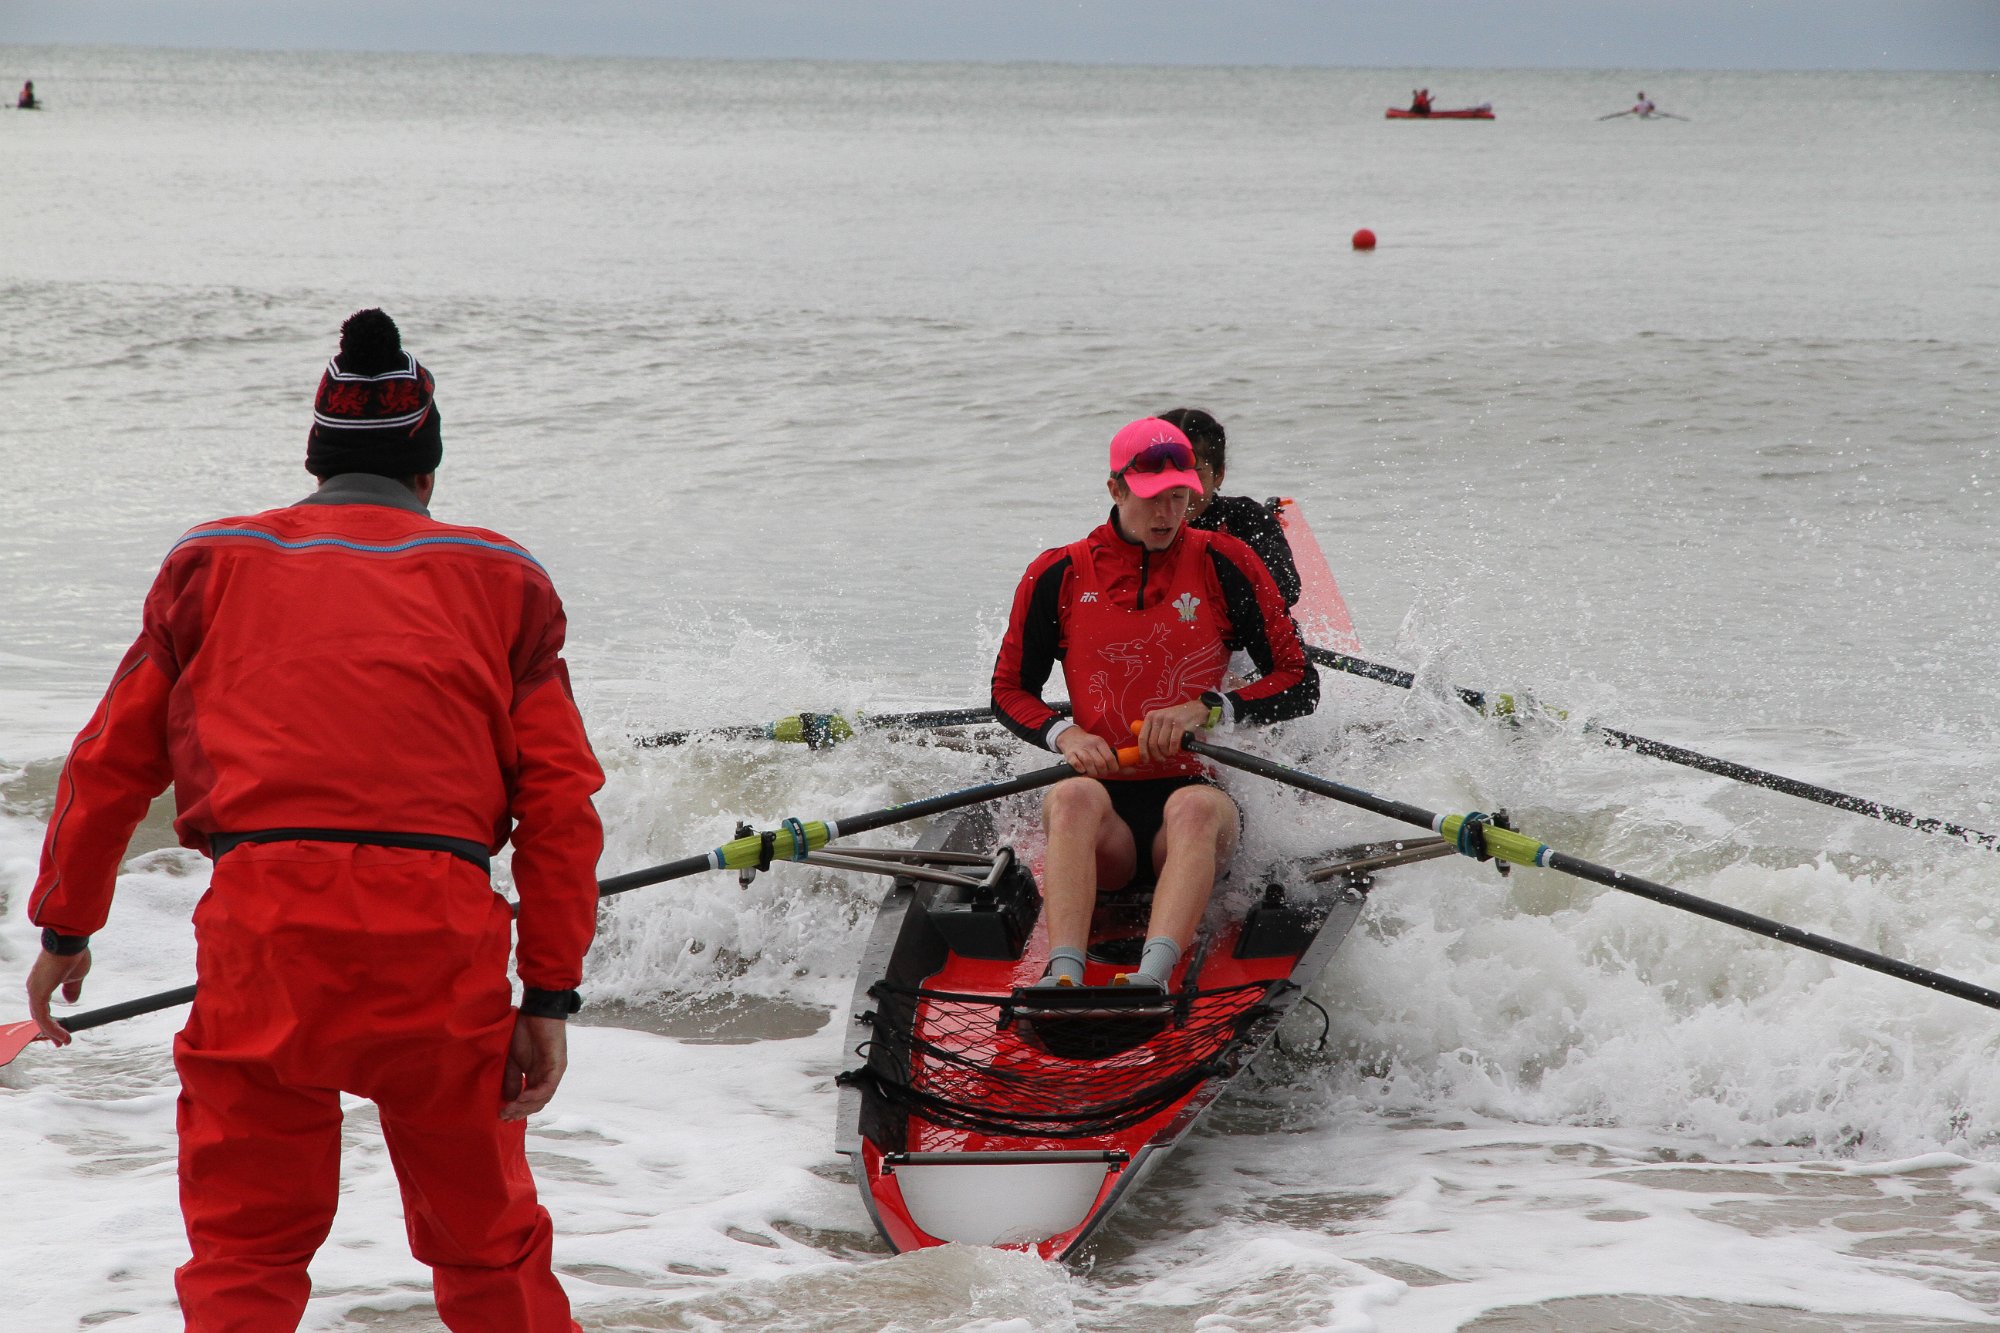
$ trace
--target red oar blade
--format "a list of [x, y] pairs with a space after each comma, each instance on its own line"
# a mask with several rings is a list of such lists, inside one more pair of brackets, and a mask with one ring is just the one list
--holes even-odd
[[[188, 1003], [194, 998], [196, 987], [190, 984], [165, 992], [113, 1004], [55, 1020], [64, 1028], [73, 1033]], [[9, 1063], [41, 1034], [37, 1025], [30, 1020], [0, 1026], [0, 1067]]]
[[0, 1026], [0, 1067], [10, 1063], [32, 1042], [41, 1038], [41, 1029], [32, 1019]]

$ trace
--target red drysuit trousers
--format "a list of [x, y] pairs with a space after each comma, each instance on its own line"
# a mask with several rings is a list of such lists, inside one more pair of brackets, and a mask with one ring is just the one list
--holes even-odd
[[514, 1020], [506, 975], [512, 916], [477, 868], [444, 853], [324, 843], [244, 844], [218, 862], [211, 888], [196, 909], [198, 993], [188, 1025], [176, 1038], [181, 1202], [193, 1257], [175, 1275], [186, 1327], [204, 1333], [263, 1333], [295, 1329], [311, 1292], [307, 1265], [331, 1229], [338, 1197], [342, 1091], [373, 1099], [401, 1190], [411, 1252], [431, 1267], [439, 1314], [449, 1329], [482, 1333], [575, 1333], [568, 1302], [551, 1269], [552, 1228], [525, 1161], [525, 1124], [500, 1122], [502, 1071]]

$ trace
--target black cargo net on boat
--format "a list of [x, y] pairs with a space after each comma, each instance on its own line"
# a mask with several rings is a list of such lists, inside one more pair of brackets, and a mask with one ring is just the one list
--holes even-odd
[[[1077, 1059], [1051, 1053], [1047, 1042], [1024, 1040], [1015, 997], [944, 992], [880, 982], [868, 991], [877, 1007], [862, 1016], [874, 1033], [858, 1053], [867, 1056], [866, 1066], [840, 1074], [838, 1082], [868, 1090], [900, 1110], [931, 1123], [993, 1136], [1056, 1139], [1091, 1137], [1130, 1128], [1178, 1102], [1210, 1076], [1231, 1072], [1244, 1051], [1234, 1049], [1254, 1022], [1271, 1011], [1266, 999], [1291, 983], [1281, 980], [1175, 993], [1173, 1018], [1137, 1042], [1117, 1038], [1117, 1026], [1135, 1021], [1126, 1017], [1066, 1019], [1071, 1038], [1062, 1049], [1078, 1051]], [[1101, 1054], [1073, 1041], [1093, 1023], [1110, 1036]]]

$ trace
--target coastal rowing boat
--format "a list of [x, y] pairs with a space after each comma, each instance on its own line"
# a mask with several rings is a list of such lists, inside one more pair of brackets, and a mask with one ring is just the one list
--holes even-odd
[[[1260, 867], [1218, 884], [1214, 903], [1164, 998], [1111, 985], [1113, 974], [1136, 966], [1150, 904], [1150, 884], [1100, 896], [1082, 987], [1033, 990], [1047, 963], [1035, 870], [1000, 842], [1000, 816], [984, 804], [934, 825], [913, 850], [859, 853], [864, 860], [886, 858], [895, 880], [878, 913], [860, 969], [846, 1037], [862, 1064], [842, 1073], [836, 1149], [850, 1157], [867, 1208], [884, 1238], [899, 1252], [953, 1242], [1025, 1248], [1053, 1261], [1071, 1257], [1160, 1162], [1263, 1047], [1325, 969], [1361, 912], [1374, 873], [1453, 850], [1436, 838], [1350, 848], [1317, 867], [1298, 861]], [[1290, 501], [1273, 501], [1301, 571], [1300, 622], [1338, 641], [1353, 642], [1352, 622], [1318, 546]]]
[[1049, 992], [1030, 989], [1047, 961], [1034, 877], [1007, 846], [997, 847], [992, 808], [983, 806], [930, 829], [884, 900], [862, 966], [847, 1038], [864, 1063], [842, 1074], [836, 1148], [851, 1158], [868, 1213], [889, 1244], [900, 1253], [951, 1242], [1030, 1249], [1047, 1260], [1069, 1259], [1162, 1160], [1261, 1049], [1327, 966], [1363, 909], [1375, 873], [1392, 866], [1453, 852], [1441, 839], [1423, 839], [1351, 849], [1317, 871], [1302, 864], [1273, 867], [1256, 880], [1219, 885], [1219, 901], [1163, 1000], [1109, 984], [1112, 973], [1136, 965], [1151, 894], [1131, 891], [1102, 902], [1094, 922], [1084, 986]]
[[1493, 120], [1495, 115], [1490, 103], [1475, 107], [1448, 109], [1435, 109], [1427, 113], [1420, 113], [1403, 107], [1392, 107], [1387, 109], [1385, 118], [1393, 120]]

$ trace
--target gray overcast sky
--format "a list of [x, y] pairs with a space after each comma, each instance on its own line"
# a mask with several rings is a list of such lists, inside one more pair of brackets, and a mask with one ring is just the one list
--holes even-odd
[[2000, 0], [1067, 0], [567, 0], [563, 3], [483, 0], [0, 0], [0, 41], [298, 49], [456, 51], [692, 57], [1046, 61], [1089, 63], [1258, 64], [1388, 67], [1458, 67], [2000, 69]]

